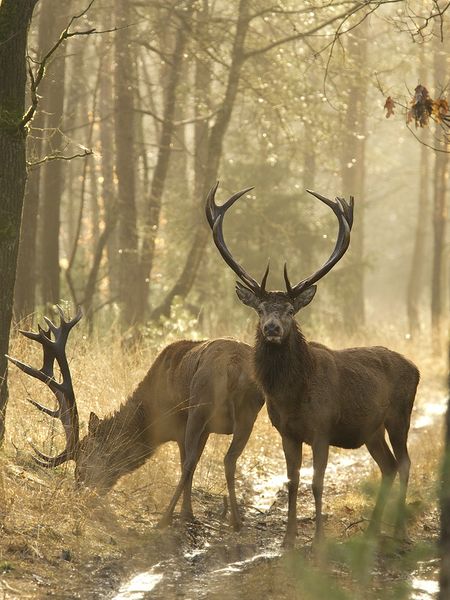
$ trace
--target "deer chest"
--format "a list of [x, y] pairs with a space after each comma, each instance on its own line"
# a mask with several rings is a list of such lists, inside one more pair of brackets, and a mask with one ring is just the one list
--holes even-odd
[[273, 399], [267, 398], [267, 405], [269, 417], [273, 425], [279, 432], [283, 436], [288, 436], [303, 442], [311, 443], [314, 436], [308, 417], [308, 409], [305, 402], [299, 404], [298, 400], [295, 404], [277, 401], [277, 399]]

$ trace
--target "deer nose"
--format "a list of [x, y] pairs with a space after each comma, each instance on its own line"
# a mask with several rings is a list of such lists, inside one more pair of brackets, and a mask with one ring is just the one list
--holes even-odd
[[275, 322], [269, 322], [264, 325], [264, 327], [263, 332], [265, 336], [270, 337], [277, 337], [281, 335], [282, 331], [281, 332], [281, 327]]

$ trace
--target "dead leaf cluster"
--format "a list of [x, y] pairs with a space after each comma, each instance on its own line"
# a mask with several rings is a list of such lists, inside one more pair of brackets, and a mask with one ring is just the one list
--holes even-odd
[[[449, 106], [447, 99], [441, 97], [436, 99], [432, 98], [427, 88], [420, 84], [414, 89], [414, 94], [406, 114], [406, 120], [407, 124], [414, 122], [416, 128], [423, 128], [429, 125], [430, 118], [435, 122], [439, 124], [446, 122], [450, 119]], [[397, 105], [402, 106], [389, 95], [385, 102], [384, 107], [386, 119], [395, 114], [394, 109]]]

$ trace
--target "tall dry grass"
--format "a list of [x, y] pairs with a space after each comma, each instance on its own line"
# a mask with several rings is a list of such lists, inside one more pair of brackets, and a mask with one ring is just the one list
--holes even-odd
[[[57, 576], [73, 576], [77, 566], [90, 564], [95, 556], [107, 561], [118, 559], [127, 545], [150, 531], [172, 494], [177, 481], [179, 457], [176, 444], [166, 444], [139, 470], [123, 478], [105, 498], [97, 498], [88, 492], [75, 490], [73, 479], [73, 465], [69, 463], [57, 469], [47, 470], [37, 467], [31, 457], [29, 441], [45, 452], [56, 453], [65, 445], [60, 423], [42, 414], [25, 400], [31, 398], [44, 404], [53, 405], [53, 395], [43, 384], [11, 367], [6, 439], [0, 456], [0, 589], [19, 589], [21, 597], [39, 597], [38, 589], [55, 577], [54, 566], [60, 569]], [[86, 431], [90, 410], [101, 416], [114, 412], [142, 378], [166, 340], [171, 341], [177, 337], [176, 327], [157, 337], [150, 334], [134, 349], [124, 351], [118, 335], [97, 333], [87, 339], [83, 321], [72, 331], [67, 350], [80, 417], [82, 436]], [[432, 358], [428, 336], [412, 341], [392, 328], [374, 328], [350, 339], [331, 335], [329, 331], [307, 331], [307, 336], [335, 347], [370, 344], [382, 344], [401, 352], [416, 362], [422, 374], [416, 410], [419, 415], [428, 402], [436, 402], [444, 397], [445, 361]], [[284, 472], [284, 463], [279, 436], [270, 424], [264, 408], [238, 467], [238, 488], [240, 495], [252, 503], [250, 484], [270, 473]], [[419, 516], [435, 509], [434, 488], [441, 447], [442, 431], [438, 419], [431, 430], [426, 428], [411, 436], [413, 465], [409, 498], [418, 505]], [[361, 461], [366, 467], [352, 472], [344, 496], [339, 484], [333, 493], [334, 475], [326, 475], [325, 510], [346, 519], [365, 511], [370, 502], [363, 488], [355, 486], [354, 482], [369, 475], [369, 481], [378, 481], [378, 474], [365, 450], [361, 450]], [[222, 461], [230, 439], [226, 436], [211, 436], [196, 473], [194, 486], [219, 497], [226, 490]], [[10, 354], [35, 366], [41, 366], [41, 348], [21, 336], [13, 335]], [[253, 324], [249, 321], [240, 332], [240, 337], [252, 342]], [[309, 505], [302, 507], [301, 512], [313, 513], [312, 497]], [[344, 455], [346, 451], [332, 450], [331, 459]], [[308, 450], [303, 461], [306, 468], [312, 463]], [[194, 494], [194, 512], [203, 499]], [[343, 535], [338, 525], [332, 534]], [[350, 473], [343, 468], [343, 480]], [[181, 330], [179, 337], [190, 337]], [[192, 335], [203, 337], [196, 329]]]

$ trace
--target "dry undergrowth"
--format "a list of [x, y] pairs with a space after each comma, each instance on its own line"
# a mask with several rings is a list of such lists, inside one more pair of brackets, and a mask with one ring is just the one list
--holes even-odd
[[[64, 444], [59, 423], [54, 423], [25, 401], [28, 396], [50, 405], [53, 396], [44, 386], [15, 369], [11, 369], [6, 441], [0, 453], [0, 594], [7, 598], [74, 597], [67, 591], [58, 596], [54, 588], [86, 590], [95, 585], [93, 574], [105, 570], [104, 580], [117, 587], [121, 561], [135, 548], [142, 536], [151, 536], [154, 524], [173, 491], [178, 475], [178, 450], [174, 444], [166, 444], [141, 469], [122, 479], [104, 499], [74, 489], [72, 464], [50, 471], [37, 467], [30, 458], [29, 440], [45, 452], [54, 453]], [[143, 343], [138, 351], [124, 354], [117, 339], [84, 339], [82, 323], [72, 334], [67, 351], [71, 367], [83, 435], [91, 409], [101, 416], [114, 411], [142, 378], [159, 349]], [[348, 537], [365, 525], [360, 516], [367, 513], [370, 503], [367, 492], [379, 479], [365, 450], [361, 450], [360, 461], [356, 466], [333, 470], [326, 478], [325, 512], [333, 515], [327, 526], [328, 536]], [[441, 448], [442, 426], [439, 417], [433, 426], [412, 432], [410, 439], [413, 464], [408, 502], [416, 517], [412, 525], [413, 536], [434, 538], [437, 532], [435, 497], [436, 476]], [[248, 494], [245, 484], [267, 471], [280, 469], [283, 462], [278, 434], [271, 426], [263, 409], [238, 470], [240, 495]], [[434, 402], [443, 397], [444, 365], [431, 358], [424, 345], [399, 338], [391, 331], [388, 337], [379, 332], [357, 341], [377, 343], [387, 339], [388, 345], [409, 356], [419, 365], [423, 375], [416, 408], [417, 415], [428, 402]], [[195, 477], [194, 486], [219, 497], [226, 491], [221, 461], [230, 439], [223, 436], [211, 436]], [[40, 348], [21, 337], [14, 337], [10, 354], [36, 366], [41, 364]], [[305, 493], [300, 510], [301, 514], [313, 514], [312, 494]], [[203, 510], [201, 497], [194, 493], [194, 510]], [[304, 466], [310, 466], [310, 452], [305, 451]], [[345, 451], [334, 450], [331, 457], [345, 456]]]

